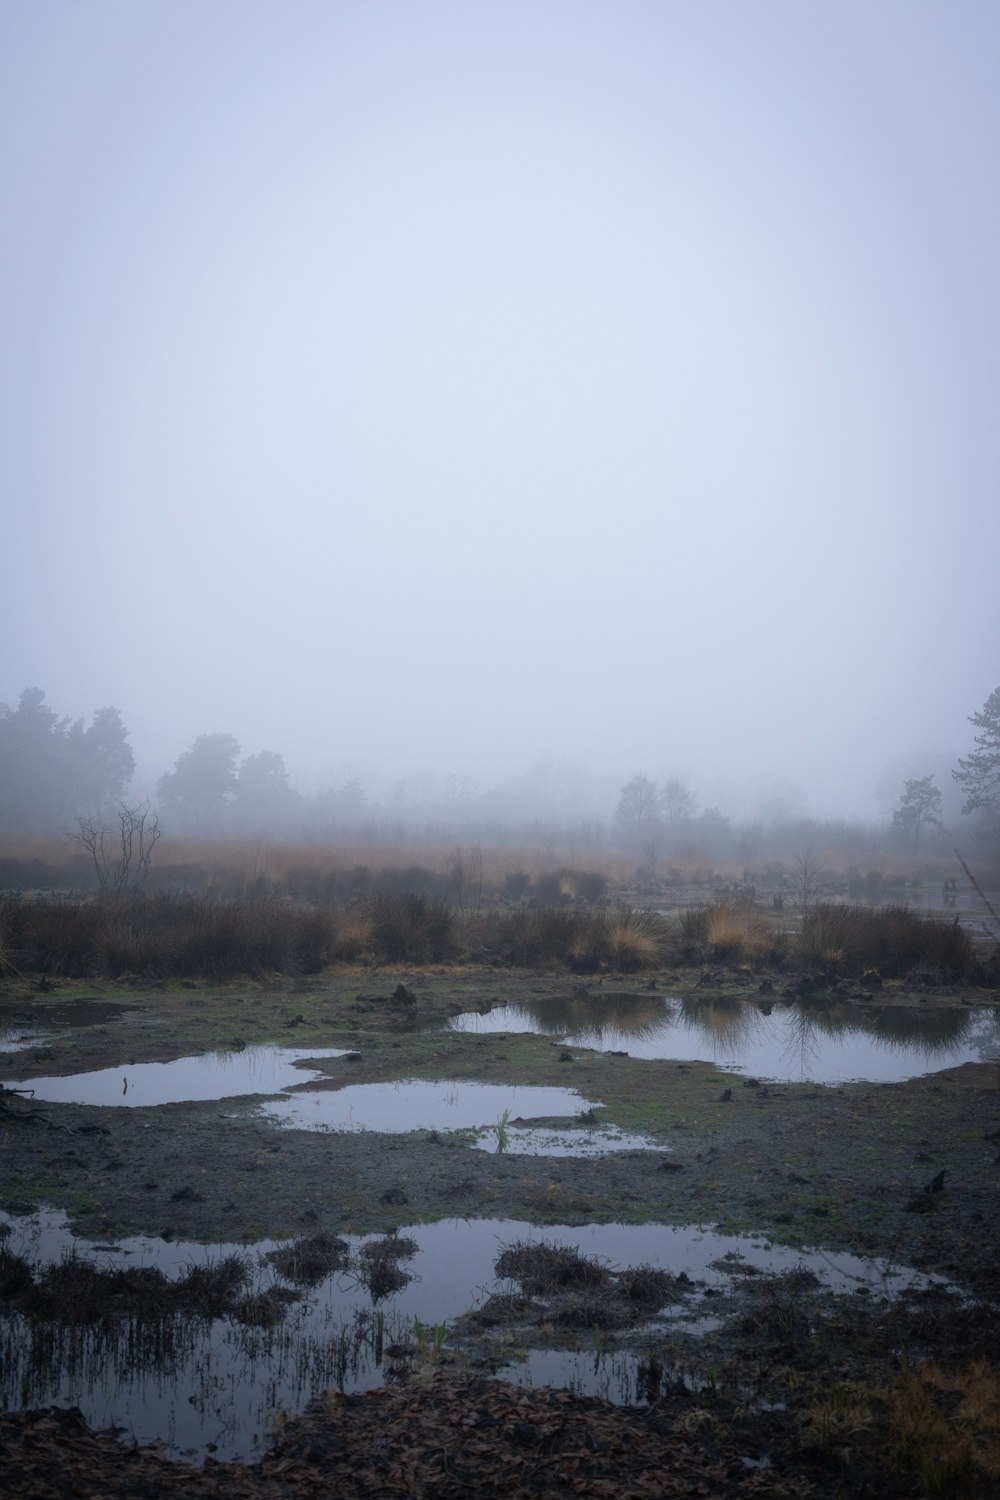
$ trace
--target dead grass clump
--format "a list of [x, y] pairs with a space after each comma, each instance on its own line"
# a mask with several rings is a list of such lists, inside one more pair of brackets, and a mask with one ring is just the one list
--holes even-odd
[[539, 874], [536, 878], [532, 887], [531, 895], [533, 905], [544, 907], [556, 906], [564, 897], [564, 892], [562, 879], [559, 873], [549, 871]]
[[20, 1300], [24, 1310], [33, 1316], [72, 1323], [94, 1323], [111, 1316], [129, 1313], [149, 1317], [163, 1316], [170, 1308], [172, 1287], [165, 1275], [155, 1267], [103, 1269], [75, 1256], [69, 1257], [44, 1269]]
[[551, 1323], [562, 1328], [607, 1330], [624, 1328], [636, 1321], [636, 1311], [605, 1288], [596, 1287], [572, 1292], [562, 1297], [558, 1305], [549, 1316]]
[[238, 1300], [229, 1310], [233, 1318], [238, 1322], [248, 1327], [267, 1328], [273, 1327], [285, 1319], [287, 1308], [285, 1301], [271, 1290], [252, 1294]]
[[129, 915], [110, 915], [98, 930], [95, 939], [95, 959], [98, 972], [110, 976], [155, 973], [162, 968], [156, 946], [141, 918], [141, 913], [133, 912]]
[[769, 1279], [767, 1284], [752, 1287], [760, 1294], [753, 1305], [735, 1319], [735, 1329], [742, 1337], [764, 1342], [770, 1348], [804, 1347], [811, 1335], [809, 1308], [798, 1293], [776, 1285]]
[[804, 967], [833, 966], [844, 973], [859, 974], [872, 967], [887, 977], [902, 976], [915, 969], [929, 970], [947, 981], [960, 978], [973, 971], [975, 950], [971, 939], [956, 919], [947, 921], [921, 914], [904, 905], [876, 907], [817, 902], [803, 917], [797, 952]]
[[478, 924], [482, 944], [505, 963], [517, 967], [541, 966], [547, 964], [564, 964], [577, 969], [597, 966], [594, 926], [597, 916], [571, 907], [547, 906], [485, 914]]
[[451, 954], [454, 920], [452, 911], [442, 902], [405, 894], [383, 894], [370, 897], [365, 909], [372, 922], [371, 944], [375, 955], [381, 962], [441, 962]]
[[371, 914], [356, 904], [334, 912], [332, 921], [333, 933], [330, 956], [337, 961], [354, 962], [366, 956], [371, 952], [376, 924]]
[[905, 1365], [888, 1383], [848, 1381], [838, 1383], [802, 1407], [797, 1419], [800, 1443], [807, 1450], [835, 1455], [846, 1470], [882, 1470], [882, 1491], [949, 1497], [953, 1500], [993, 1500], [1000, 1484], [1000, 1375], [992, 1361], [982, 1358], [947, 1369], [935, 1363]]
[[25, 901], [7, 898], [0, 903], [7, 935], [8, 955], [21, 971], [72, 977], [86, 977], [93, 974], [95, 965], [94, 929], [99, 907], [85, 902], [37, 899]]
[[686, 944], [717, 960], [732, 963], [742, 963], [774, 952], [781, 947], [780, 938], [750, 901], [715, 900], [703, 906], [687, 908], [680, 918], [681, 935]]
[[6, 905], [0, 905], [0, 982], [6, 979], [19, 977], [19, 971], [15, 962], [15, 954], [11, 934], [11, 925], [8, 911]]
[[682, 936], [685, 942], [693, 947], [702, 948], [707, 945], [708, 935], [708, 908], [704, 906], [688, 906], [680, 916], [680, 927]]
[[197, 973], [220, 979], [248, 973], [260, 978], [272, 973], [316, 972], [327, 961], [332, 937], [328, 914], [311, 908], [299, 908], [284, 900], [267, 898], [215, 901], [178, 898], [174, 921], [176, 971], [182, 974]]
[[736, 963], [760, 956], [768, 950], [772, 941], [771, 933], [763, 918], [748, 904], [713, 903], [708, 909], [707, 934], [706, 941], [713, 958]]
[[484, 1327], [493, 1327], [503, 1324], [510, 1324], [525, 1319], [535, 1310], [535, 1304], [527, 1297], [512, 1290], [494, 1293], [477, 1309], [471, 1314], [472, 1320]]
[[345, 890], [344, 876], [336, 868], [299, 864], [290, 865], [273, 887], [276, 892], [296, 900], [303, 900], [322, 905], [332, 904], [343, 897]]
[[248, 1260], [237, 1254], [232, 1254], [213, 1262], [190, 1266], [177, 1284], [178, 1301], [190, 1312], [205, 1317], [216, 1317], [233, 1310], [236, 1295], [246, 1287], [250, 1279]]
[[410, 1258], [416, 1253], [418, 1246], [411, 1237], [391, 1233], [362, 1245], [352, 1264], [352, 1270], [359, 1284], [365, 1287], [374, 1302], [378, 1302], [402, 1289], [413, 1279], [413, 1275], [400, 1267], [399, 1261]]
[[268, 1253], [266, 1258], [282, 1276], [291, 1281], [308, 1286], [315, 1286], [336, 1270], [344, 1269], [348, 1262], [349, 1250], [347, 1242], [334, 1236], [322, 1233], [302, 1238]]
[[597, 1260], [585, 1256], [575, 1247], [551, 1243], [517, 1241], [504, 1249], [494, 1265], [497, 1277], [516, 1281], [528, 1297], [562, 1291], [611, 1286], [611, 1276], [607, 1268]]
[[617, 1291], [637, 1310], [650, 1314], [654, 1313], [667, 1303], [676, 1300], [676, 1278], [667, 1271], [645, 1264], [629, 1267], [617, 1276]]
[[34, 972], [79, 977], [115, 977], [126, 972], [161, 978], [199, 975], [219, 979], [254, 974], [315, 972], [328, 960], [332, 937], [328, 912], [296, 906], [282, 899], [249, 897], [221, 900], [206, 897], [163, 895], [129, 897], [113, 900], [3, 901], [0, 906], [11, 949], [20, 967]]
[[614, 969], [622, 973], [657, 968], [662, 964], [667, 945], [667, 932], [661, 917], [652, 912], [635, 910], [626, 906], [615, 906], [606, 914], [603, 946], [609, 962]]
[[[12, 1253], [5, 1248], [0, 1248], [0, 1301], [19, 1302], [29, 1297], [34, 1287], [34, 1280], [30, 1264], [22, 1257]], [[3, 1229], [9, 1228], [4, 1224]]]

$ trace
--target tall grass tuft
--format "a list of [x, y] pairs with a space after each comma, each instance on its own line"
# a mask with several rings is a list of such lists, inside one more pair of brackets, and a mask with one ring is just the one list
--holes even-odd
[[690, 945], [698, 948], [719, 961], [739, 963], [761, 957], [780, 946], [776, 935], [761, 914], [748, 902], [735, 902], [718, 900], [699, 907], [689, 907], [682, 915], [680, 921], [682, 937]]
[[906, 906], [894, 905], [872, 908], [866, 906], [817, 903], [803, 918], [798, 947], [802, 963], [852, 974], [874, 968], [887, 977], [903, 976], [918, 968], [952, 981], [972, 972], [975, 954], [971, 938], [955, 919], [947, 921], [921, 914]]
[[625, 906], [613, 906], [604, 918], [603, 948], [611, 967], [622, 973], [657, 968], [663, 961], [667, 947], [667, 933], [663, 921], [656, 913], [638, 910]]
[[454, 918], [450, 909], [441, 902], [407, 894], [381, 894], [371, 898], [365, 909], [372, 922], [371, 943], [376, 957], [385, 962], [439, 962], [449, 957], [452, 950]]
[[333, 959], [348, 962], [358, 961], [371, 955], [376, 924], [372, 915], [360, 905], [353, 903], [345, 908], [335, 911], [332, 916], [333, 932], [331, 955]]

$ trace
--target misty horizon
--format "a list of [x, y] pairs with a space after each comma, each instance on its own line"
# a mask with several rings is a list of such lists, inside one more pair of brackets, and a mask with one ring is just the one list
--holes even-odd
[[245, 756], [276, 752], [303, 793], [359, 779], [387, 808], [401, 781], [487, 792], [549, 764], [553, 789], [608, 808], [630, 777], [682, 778], [704, 806], [741, 818], [780, 801], [797, 815], [884, 818], [905, 777], [947, 774], [973, 742], [969, 720], [997, 685], [1000, 408], [1000, 194], [992, 159], [1000, 128], [1000, 11], [962, 0], [946, 9], [910, 0], [806, 8], [781, 0], [665, 6], [648, 1], [365, 4], [47, 0], [0, 14], [1, 156], [8, 224], [2, 258], [5, 538], [0, 703], [37, 684], [60, 717], [116, 704], [128, 728], [139, 790], [150, 791], [200, 735], [233, 734]]
[[[943, 828], [972, 827], [962, 818], [966, 790], [955, 785], [958, 760], [931, 753], [910, 755], [885, 767], [871, 795], [874, 806], [863, 813], [816, 808], [803, 787], [787, 779], [761, 777], [708, 783], [670, 771], [601, 773], [579, 761], [545, 756], [492, 784], [478, 784], [469, 776], [416, 771], [387, 781], [365, 774], [366, 767], [348, 762], [309, 782], [275, 750], [253, 751], [223, 731], [200, 735], [168, 767], [154, 774], [134, 761], [129, 725], [115, 706], [76, 719], [60, 714], [41, 689], [25, 689], [16, 708], [0, 702], [0, 763], [7, 764], [13, 803], [0, 799], [0, 832], [27, 807], [37, 805], [37, 832], [54, 832], [43, 768], [53, 753], [68, 756], [62, 776], [73, 804], [66, 802], [63, 832], [70, 835], [83, 815], [113, 826], [117, 807], [144, 802], [166, 814], [165, 831], [195, 832], [199, 824], [215, 829], [226, 806], [236, 817], [231, 832], [277, 837], [313, 828], [431, 824], [572, 826], [592, 824], [589, 836], [596, 837], [599, 825], [628, 842], [642, 842], [641, 832], [629, 833], [621, 811], [631, 788], [642, 782], [640, 799], [655, 798], [651, 818], [683, 843], [698, 827], [712, 839], [715, 819], [739, 827], [788, 828], [825, 824], [827, 835], [839, 824], [886, 830], [914, 781], [925, 779], [933, 786], [931, 810]], [[199, 814], [184, 795], [174, 808], [170, 788], [187, 763], [207, 750], [221, 768], [221, 779], [207, 766], [216, 812]], [[104, 748], [95, 764], [73, 767], [89, 739], [99, 732]], [[32, 718], [16, 729], [26, 711]], [[40, 776], [31, 769], [36, 758]]]

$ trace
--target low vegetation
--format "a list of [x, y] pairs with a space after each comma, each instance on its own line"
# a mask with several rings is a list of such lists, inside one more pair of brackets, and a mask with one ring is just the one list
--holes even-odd
[[929, 919], [903, 905], [872, 907], [825, 902], [816, 905], [804, 914], [796, 950], [803, 964], [855, 975], [875, 968], [885, 977], [899, 977], [915, 970], [929, 970], [933, 975], [950, 981], [968, 975], [973, 965], [973, 945], [968, 933], [959, 924], [957, 917], [949, 921]]
[[561, 968], [577, 974], [630, 973], [705, 964], [778, 971], [791, 967], [823, 976], [902, 978], [912, 975], [938, 982], [980, 979], [995, 983], [991, 953], [979, 959], [968, 931], [957, 920], [925, 915], [900, 904], [877, 907], [822, 901], [791, 919], [744, 897], [690, 905], [675, 918], [619, 901], [609, 906], [504, 904], [466, 913], [438, 898], [404, 891], [357, 895], [345, 903], [300, 901], [272, 894], [229, 896], [129, 892], [119, 896], [0, 896], [0, 981], [32, 974], [74, 978], [214, 979], [315, 973], [331, 964], [414, 965], [475, 962], [510, 967]]

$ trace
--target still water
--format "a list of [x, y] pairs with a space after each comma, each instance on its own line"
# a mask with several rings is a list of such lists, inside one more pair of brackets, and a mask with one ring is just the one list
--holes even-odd
[[[494, 1277], [494, 1265], [504, 1246], [520, 1241], [570, 1245], [616, 1269], [643, 1264], [686, 1275], [695, 1283], [686, 1302], [642, 1323], [645, 1340], [668, 1337], [682, 1320], [692, 1331], [716, 1325], [717, 1299], [705, 1298], [705, 1288], [725, 1289], [729, 1279], [716, 1262], [728, 1255], [774, 1273], [805, 1266], [831, 1291], [887, 1296], [907, 1285], [927, 1285], [929, 1278], [885, 1263], [816, 1250], [805, 1253], [771, 1244], [762, 1236], [723, 1236], [697, 1226], [591, 1224], [540, 1228], [518, 1221], [450, 1219], [405, 1230], [415, 1247], [399, 1264], [411, 1279], [401, 1289], [378, 1302], [351, 1272], [334, 1272], [289, 1306], [285, 1322], [268, 1329], [250, 1328], [230, 1319], [175, 1318], [162, 1325], [123, 1315], [94, 1326], [40, 1323], [10, 1312], [0, 1320], [0, 1394], [8, 1406], [76, 1405], [94, 1427], [119, 1427], [125, 1441], [161, 1442], [167, 1455], [199, 1461], [205, 1456], [251, 1459], [263, 1449], [277, 1412], [295, 1414], [324, 1389], [366, 1390], [387, 1382], [409, 1360], [427, 1355], [427, 1330], [438, 1328], [447, 1347], [449, 1323], [504, 1287]], [[171, 1277], [233, 1253], [251, 1256], [257, 1290], [276, 1287], [284, 1280], [263, 1257], [280, 1243], [266, 1239], [251, 1247], [226, 1244], [213, 1247], [136, 1236], [105, 1246], [72, 1237], [63, 1213], [44, 1212], [22, 1219], [0, 1212], [0, 1252], [22, 1256], [36, 1267], [80, 1256], [104, 1268], [153, 1265]], [[559, 1384], [621, 1400], [639, 1399], [635, 1357], [619, 1352], [605, 1360], [554, 1347], [500, 1372], [516, 1381]], [[368, 1242], [363, 1237], [343, 1236], [354, 1254]]]
[[531, 1032], [561, 1038], [567, 1046], [628, 1053], [637, 1059], [708, 1060], [722, 1069], [777, 1082], [813, 1082], [830, 1085], [852, 1081], [895, 1082], [973, 1061], [1000, 1062], [1000, 1007], [910, 1008], [869, 1005], [664, 997], [646, 991], [529, 999], [482, 1014], [473, 1011], [454, 1018], [451, 1028], [468, 1033]]
[[251, 1095], [267, 1095], [322, 1075], [322, 1069], [308, 1067], [310, 1061], [345, 1056], [345, 1049], [315, 1048], [308, 1050], [271, 1047], [251, 1048], [190, 1056], [163, 1063], [140, 1063], [65, 1076], [44, 1076], [9, 1085], [32, 1093], [35, 1099], [51, 1102], [122, 1107], [149, 1107], [184, 1101], [208, 1101]]

